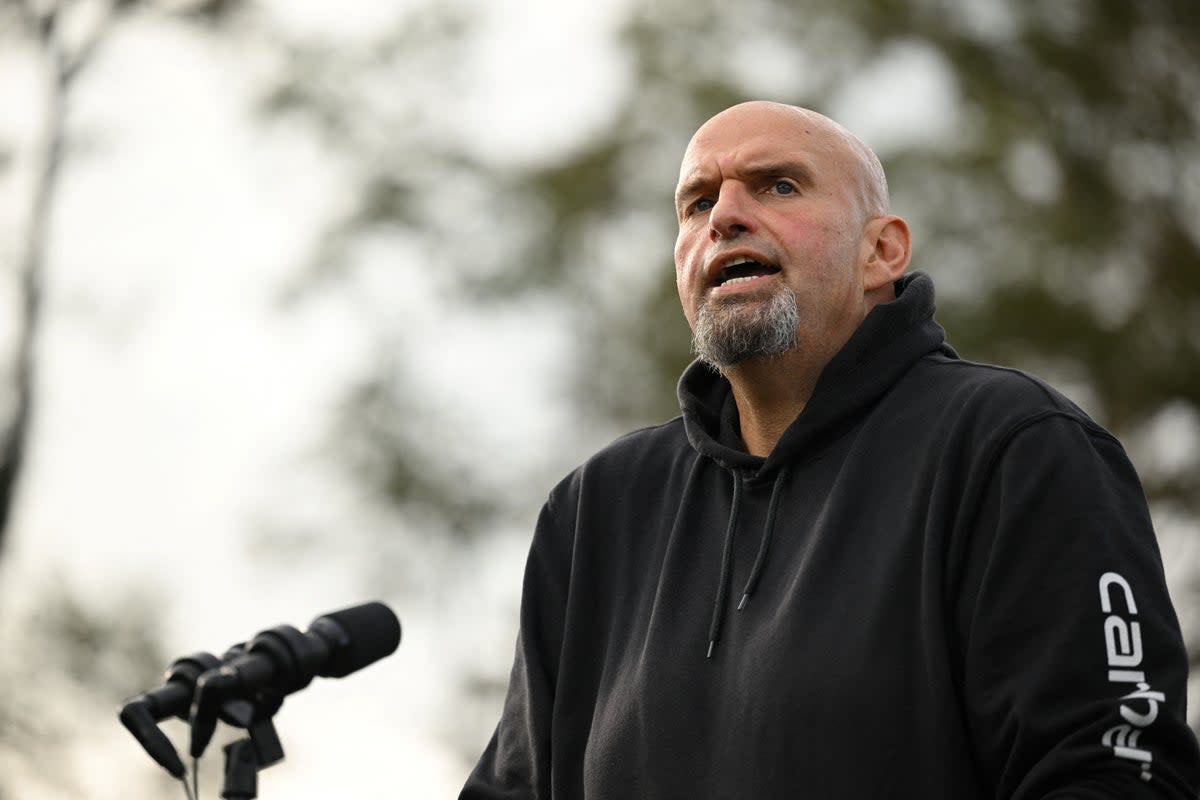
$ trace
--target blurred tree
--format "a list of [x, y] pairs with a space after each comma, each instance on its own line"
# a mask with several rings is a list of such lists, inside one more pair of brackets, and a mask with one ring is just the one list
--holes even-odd
[[[26, 453], [36, 392], [35, 357], [42, 316], [47, 237], [61, 174], [68, 151], [67, 122], [74, 88], [98, 51], [121, 20], [139, 13], [169, 13], [212, 26], [225, 22], [240, 4], [235, 0], [59, 0], [0, 0], [0, 43], [22, 47], [36, 59], [41, 86], [41, 124], [31, 148], [31, 176], [23, 240], [17, 244], [13, 275], [16, 299], [13, 352], [5, 387], [4, 418], [0, 423], [0, 546], [2, 550]], [[0, 149], [0, 174], [14, 166], [13, 155]]]
[[[28, 797], [36, 792], [65, 796], [82, 796], [91, 776], [80, 773], [80, 766], [88, 762], [75, 757], [78, 749], [95, 748], [95, 740], [112, 741], [112, 729], [120, 730], [114, 715], [120, 698], [130, 697], [155, 685], [166, 662], [158, 624], [161, 599], [138, 592], [122, 592], [101, 607], [87, 604], [70, 585], [59, 579], [36, 586], [26, 612], [0, 618], [0, 640], [20, 643], [19, 647], [0, 648], [0, 797]], [[124, 797], [162, 797], [168, 777], [147, 758], [144, 773], [126, 778]], [[139, 746], [128, 736], [128, 749], [135, 752]]]
[[[60, 582], [37, 590], [27, 606], [36, 610], [22, 617], [6, 613], [0, 620], [4, 641], [21, 645], [1, 648], [0, 669], [0, 797], [25, 797], [35, 789], [79, 797], [89, 778], [76, 772], [80, 760], [68, 756], [79, 745], [88, 720], [100, 730], [115, 726], [116, 701], [152, 686], [166, 663], [156, 622], [162, 603], [140, 595], [124, 595], [102, 608], [88, 607], [70, 584]], [[36, 357], [44, 315], [43, 285], [48, 257], [47, 244], [56, 197], [71, 148], [68, 121], [79, 80], [119, 24], [135, 15], [162, 14], [208, 26], [224, 25], [240, 4], [231, 0], [1, 0], [0, 5], [0, 44], [36, 61], [40, 122], [32, 141], [7, 151], [0, 142], [0, 172], [27, 170], [28, 181], [11, 181], [29, 191], [20, 242], [1, 242], [0, 252], [15, 252], [10, 274], [14, 284], [13, 354], [4, 374], [3, 416], [0, 420], [0, 555], [14, 508], [36, 404]], [[123, 796], [163, 796], [164, 780], [149, 763], [144, 778], [129, 778]]]

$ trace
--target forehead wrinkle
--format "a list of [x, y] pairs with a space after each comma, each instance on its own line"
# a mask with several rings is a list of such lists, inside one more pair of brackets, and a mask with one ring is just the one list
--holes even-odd
[[730, 154], [709, 154], [702, 161], [696, 157], [697, 142], [694, 138], [685, 152], [681, 167], [681, 172], [675, 195], [677, 200], [695, 193], [711, 182], [720, 179], [723, 173], [722, 161], [727, 160]]
[[676, 199], [685, 197], [699, 190], [711, 182], [734, 178], [759, 178], [777, 175], [792, 177], [807, 186], [812, 186], [817, 182], [815, 169], [806, 159], [792, 155], [776, 156], [772, 154], [748, 157], [742, 166], [737, 166], [737, 158], [731, 154], [716, 159], [719, 165], [715, 171], [720, 177], [713, 177], [710, 171], [699, 164], [688, 172], [686, 177], [681, 177], [676, 193]]
[[792, 177], [805, 186], [813, 186], [816, 182], [816, 173], [810, 165], [801, 159], [786, 157], [786, 158], [757, 161], [749, 163], [738, 172], [749, 178], [758, 178], [778, 176]]
[[689, 177], [685, 179], [681, 178], [680, 183], [676, 190], [675, 195], [676, 203], [698, 191], [712, 180], [700, 170], [696, 169], [691, 172]]

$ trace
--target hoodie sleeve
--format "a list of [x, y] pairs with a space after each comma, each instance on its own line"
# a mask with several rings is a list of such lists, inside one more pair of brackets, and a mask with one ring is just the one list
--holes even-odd
[[524, 573], [518, 640], [506, 698], [500, 720], [490, 741], [459, 796], [459, 800], [549, 800], [551, 796], [551, 747], [553, 706], [563, 634], [572, 538], [570, 527], [560, 524], [553, 494], [541, 511]]
[[1186, 720], [1187, 657], [1140, 483], [1120, 445], [1105, 431], [1067, 413], [1050, 413], [1025, 422], [1012, 431], [986, 469], [986, 488], [970, 534], [972, 543], [959, 616], [963, 661], [962, 688], [968, 724], [984, 785], [996, 787], [996, 798], [1019, 800], [1106, 800], [1118, 798], [1196, 798], [1200, 783], [1200, 754]]

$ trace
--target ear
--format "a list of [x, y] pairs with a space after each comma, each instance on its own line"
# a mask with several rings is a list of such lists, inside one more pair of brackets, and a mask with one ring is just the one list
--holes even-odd
[[864, 232], [864, 246], [867, 250], [863, 268], [864, 290], [870, 292], [889, 286], [903, 275], [911, 259], [911, 235], [907, 224], [902, 218], [892, 215], [884, 215], [869, 221]]

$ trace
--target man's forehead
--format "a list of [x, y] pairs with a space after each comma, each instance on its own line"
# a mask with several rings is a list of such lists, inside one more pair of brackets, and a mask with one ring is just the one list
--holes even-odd
[[[761, 166], [772, 164], [803, 165], [799, 177], [813, 183], [825, 180], [820, 176], [843, 175], [865, 185], [872, 180], [871, 162], [879, 166], [868, 148], [832, 119], [808, 109], [765, 101], [753, 101], [729, 108], [711, 118], [698, 129], [684, 153], [675, 195], [677, 201], [708, 183], [742, 172], [759, 172]], [[876, 169], [879, 184], [883, 181], [881, 169]], [[886, 197], [886, 188], [882, 188], [882, 196]]]
[[698, 130], [687, 147], [681, 164], [680, 177], [681, 184], [707, 170], [718, 170], [726, 163], [740, 165], [784, 160], [793, 161], [818, 159], [823, 155], [833, 156], [836, 148], [830, 121], [814, 113], [798, 108], [770, 105], [748, 107], [737, 106], [713, 117]]
[[757, 137], [737, 142], [729, 149], [697, 147], [689, 149], [682, 162], [677, 187], [677, 192], [694, 185], [724, 177], [751, 175], [772, 171], [803, 173], [810, 177], [819, 170], [820, 153], [811, 147], [805, 147], [802, 142], [790, 141], [786, 139]]

